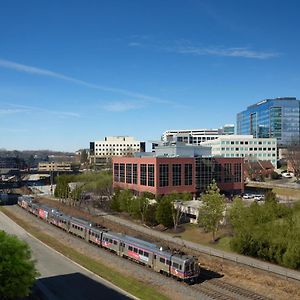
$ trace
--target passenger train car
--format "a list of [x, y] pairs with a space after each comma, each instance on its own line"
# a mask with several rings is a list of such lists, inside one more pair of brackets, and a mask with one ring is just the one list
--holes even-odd
[[60, 228], [65, 231], [81, 238], [88, 242], [108, 250], [120, 256], [134, 261], [140, 264], [147, 266], [155, 271], [188, 283], [193, 283], [197, 281], [199, 276], [200, 271], [197, 260], [195, 257], [170, 251], [149, 242], [126, 235], [114, 232], [107, 229], [97, 227], [92, 222], [78, 218], [73, 217], [65, 214], [56, 209], [34, 202], [33, 199], [26, 197], [19, 197], [17, 204], [27, 211], [49, 223]]

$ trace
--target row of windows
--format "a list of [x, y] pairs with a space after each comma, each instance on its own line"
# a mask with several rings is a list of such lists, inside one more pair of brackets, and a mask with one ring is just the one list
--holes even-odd
[[[125, 182], [131, 184], [137, 184], [138, 180], [137, 164], [134, 164], [114, 163], [114, 181], [117, 182]], [[145, 173], [147, 169], [147, 165], [142, 163], [140, 171], [140, 178], [141, 184], [146, 185], [147, 185], [147, 173]], [[148, 185], [150, 186], [154, 186], [154, 166], [155, 165], [152, 164], [148, 165]]]
[[141, 145], [137, 144], [97, 144], [94, 146], [99, 147], [138, 147]]
[[221, 144], [232, 145], [249, 145], [247, 144], [253, 145], [251, 144], [257, 145], [255, 144], [262, 145], [267, 145], [276, 144], [276, 142], [274, 141], [222, 141]]
[[107, 242], [112, 243], [115, 245], [119, 244], [118, 243], [117, 241], [110, 238], [105, 237], [104, 236], [102, 240]]
[[276, 157], [276, 155], [274, 152], [272, 155], [269, 153], [264, 153], [250, 154], [252, 153], [248, 154], [243, 154], [235, 153], [227, 154], [228, 153], [224, 154], [224, 157], [269, 157], [273, 156], [271, 157]]
[[149, 253], [140, 249], [130, 246], [128, 246], [128, 250], [131, 251], [132, 251], [141, 255], [146, 256], [144, 257], [149, 257]]
[[71, 227], [78, 230], [82, 231], [85, 229], [82, 227], [78, 226], [74, 224], [71, 224]]
[[[162, 257], [159, 258], [160, 263], [167, 264], [165, 265], [171, 266], [171, 261], [166, 259]], [[182, 265], [179, 264], [175, 262], [174, 263], [173, 261], [172, 266], [177, 269], [182, 270]]]
[[[169, 165], [167, 164], [160, 164], [159, 167], [159, 186], [162, 187], [169, 186]], [[182, 184], [182, 165], [180, 164], [172, 164], [172, 185], [175, 186], [181, 186]], [[184, 164], [184, 184], [187, 185], [192, 185], [193, 181], [193, 177], [192, 164]]]
[[241, 148], [237, 147], [236, 148], [230, 147], [232, 148], [226, 147], [222, 147], [221, 150], [224, 151], [276, 151], [276, 148], [250, 148], [244, 147], [246, 148], [240, 147]]

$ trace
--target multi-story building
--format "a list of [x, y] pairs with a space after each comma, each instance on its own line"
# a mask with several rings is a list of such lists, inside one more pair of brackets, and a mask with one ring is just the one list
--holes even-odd
[[271, 161], [271, 162], [275, 168], [277, 164], [277, 142], [276, 138], [255, 138], [251, 135], [224, 135], [215, 140], [205, 142], [200, 145], [207, 146], [211, 147], [212, 156], [231, 157], [242, 157], [249, 161]]
[[161, 138], [163, 142], [182, 142], [188, 144], [200, 145], [203, 141], [204, 142], [217, 139], [219, 136], [226, 135], [234, 134], [234, 125], [232, 124], [227, 124], [229, 125], [225, 125], [221, 128], [217, 129], [198, 129], [176, 130], [168, 130], [163, 133], [162, 138]]
[[90, 148], [89, 152], [90, 156], [90, 164], [103, 165], [107, 164], [110, 158], [114, 156], [132, 156], [136, 152], [145, 152], [145, 142], [137, 141], [133, 137], [127, 136], [109, 136], [104, 138], [104, 140], [100, 141], [90, 142]]
[[257, 138], [276, 138], [279, 146], [286, 146], [293, 142], [300, 143], [300, 101], [293, 97], [287, 97], [283, 98], [266, 99], [248, 107], [246, 110], [237, 114], [237, 134], [244, 135], [252, 135]]
[[[240, 193], [244, 191], [243, 166], [243, 158], [207, 157], [200, 155], [201, 151], [206, 154], [205, 146], [201, 150], [200, 146], [197, 152], [193, 146], [187, 145], [188, 150], [184, 150], [182, 145], [179, 145], [180, 149], [175, 150], [168, 147], [164, 153], [161, 150], [157, 153], [140, 153], [133, 157], [113, 157], [113, 184], [114, 188], [128, 189], [138, 192], [136, 193], [150, 192], [156, 195], [162, 195], [169, 194], [173, 192], [189, 192], [197, 195], [206, 190], [208, 185], [215, 179], [221, 191], [231, 194]], [[178, 147], [176, 144], [172, 147]]]
[[40, 162], [38, 165], [38, 171], [41, 172], [69, 172], [73, 171], [71, 165], [71, 163], [67, 163], [61, 162], [63, 163], [51, 162]]

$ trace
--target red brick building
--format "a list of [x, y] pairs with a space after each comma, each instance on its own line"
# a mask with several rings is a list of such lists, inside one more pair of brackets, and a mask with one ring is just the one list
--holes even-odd
[[129, 189], [141, 193], [146, 191], [158, 195], [169, 194], [173, 192], [189, 192], [194, 194], [198, 194], [206, 190], [207, 186], [211, 183], [213, 179], [217, 182], [218, 186], [223, 193], [231, 194], [242, 193], [244, 190], [243, 165], [243, 158], [234, 158], [212, 157], [207, 158], [199, 157], [170, 157], [143, 156], [139, 157], [113, 157], [113, 184], [114, 188]]

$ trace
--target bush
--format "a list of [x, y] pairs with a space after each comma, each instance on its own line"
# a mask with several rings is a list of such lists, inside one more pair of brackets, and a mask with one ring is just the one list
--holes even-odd
[[271, 174], [271, 179], [276, 180], [280, 178], [280, 176], [277, 172], [273, 171]]

